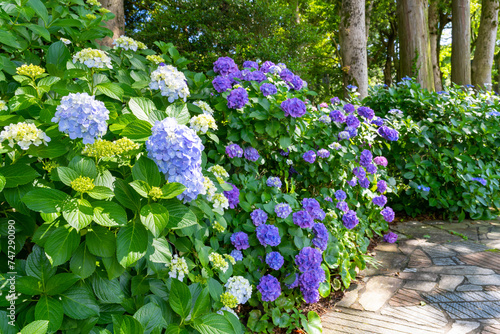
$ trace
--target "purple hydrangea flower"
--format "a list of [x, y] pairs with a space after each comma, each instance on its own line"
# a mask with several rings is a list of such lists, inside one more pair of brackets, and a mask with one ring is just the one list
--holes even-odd
[[314, 222], [314, 221], [311, 215], [305, 210], [302, 210], [297, 212], [293, 213], [293, 223], [297, 225], [302, 228], [309, 228], [313, 226]]
[[375, 115], [373, 110], [371, 108], [362, 106], [358, 108], [358, 114], [363, 117], [369, 120], [372, 120], [374, 116]]
[[487, 183], [486, 179], [483, 178], [473, 177], [472, 176], [471, 181], [475, 181], [481, 183], [484, 187]]
[[303, 154], [303, 158], [306, 162], [311, 163], [311, 164], [315, 162], [316, 157], [316, 153], [312, 150], [309, 150]]
[[293, 166], [290, 166], [289, 171], [289, 177], [290, 177], [294, 174], [299, 174], [298, 171], [293, 168]]
[[57, 106], [55, 114], [51, 121], [57, 123], [60, 131], [69, 135], [70, 139], [82, 138], [84, 144], [93, 144], [97, 138], [106, 134], [107, 130], [107, 121], [109, 118], [109, 112], [102, 101], [95, 100], [95, 96], [91, 96], [86, 93], [71, 93], [61, 99], [61, 104]]
[[381, 126], [378, 130], [378, 133], [384, 138], [389, 141], [397, 141], [399, 138], [399, 133], [397, 130], [389, 128], [390, 127], [385, 126]]
[[342, 220], [344, 225], [347, 229], [351, 229], [355, 227], [359, 222], [359, 220], [356, 215], [356, 212], [352, 210], [349, 210], [343, 215]]
[[324, 149], [320, 149], [319, 151], [318, 149], [318, 156], [321, 158], [328, 158], [330, 156], [330, 152], [328, 150]]
[[218, 76], [213, 79], [212, 84], [214, 88], [217, 92], [222, 93], [231, 88], [232, 88], [232, 83], [230, 79], [228, 77], [224, 76]]
[[239, 157], [239, 158], [243, 156], [243, 151], [239, 145], [237, 144], [232, 144], [227, 146], [225, 151], [229, 158]]
[[332, 104], [336, 104], [335, 105], [340, 103], [340, 98], [336, 97], [334, 97], [330, 100]]
[[256, 234], [257, 238], [259, 241], [264, 247], [268, 245], [271, 246], [277, 246], [281, 243], [281, 238], [279, 234], [279, 230], [276, 226], [267, 224], [263, 224], [258, 226], [256, 230]]
[[297, 91], [302, 89], [303, 85], [303, 81], [298, 75], [294, 75], [291, 81], [290, 82], [292, 88]]
[[389, 232], [383, 236], [383, 240], [386, 242], [391, 243], [395, 243], [397, 241], [398, 237], [398, 235], [392, 232]]
[[[317, 303], [319, 300], [319, 291], [315, 289], [305, 289], [303, 290], [301, 289], [305, 302], [310, 304]], [[304, 275], [306, 274], [303, 274], [300, 276]]]
[[384, 207], [386, 205], [387, 201], [387, 197], [383, 195], [379, 195], [381, 196], [374, 197], [372, 201], [374, 204], [380, 207]]
[[312, 198], [304, 198], [302, 201], [303, 208], [310, 214], [313, 219], [322, 220], [325, 218], [326, 214], [320, 207], [319, 203], [316, 199]]
[[259, 282], [257, 286], [258, 291], [262, 294], [262, 301], [267, 302], [271, 302], [277, 299], [281, 294], [281, 287], [279, 281], [273, 276], [268, 274], [262, 277]]
[[230, 209], [235, 209], [239, 202], [239, 189], [234, 185], [230, 183], [226, 183], [232, 186], [234, 188], [230, 191], [225, 191], [223, 192], [224, 196], [228, 199]]
[[214, 65], [213, 69], [215, 73], [218, 73], [224, 76], [228, 75], [231, 73], [238, 71], [238, 68], [236, 64], [232, 58], [228, 57], [220, 57], [219, 59], [212, 64]]
[[371, 122], [371, 124], [373, 124], [379, 126], [383, 126], [384, 124], [384, 119], [383, 119], [379, 117], [374, 117]]
[[250, 215], [254, 225], [257, 226], [262, 225], [260, 224], [265, 224], [268, 218], [268, 215], [264, 211], [260, 209], [255, 209]]
[[294, 73], [288, 69], [287, 70], [286, 68], [282, 70], [279, 75], [282, 80], [287, 82], [291, 82], [294, 76]]
[[265, 73], [269, 72], [270, 67], [274, 66], [276, 65], [272, 62], [270, 61], [266, 61], [261, 65], [261, 69], [260, 70]]
[[351, 186], [352, 187], [356, 186], [357, 184], [357, 179], [358, 178], [354, 177], [349, 181], [347, 181], [347, 184]]
[[249, 100], [247, 91], [243, 87], [239, 87], [231, 91], [231, 92], [227, 97], [228, 104], [228, 108], [236, 109], [240, 109], [244, 107], [245, 105]]
[[278, 270], [281, 268], [284, 263], [284, 259], [282, 255], [278, 252], [274, 251], [267, 254], [266, 258], [266, 262], [269, 266], [271, 269]]
[[312, 240], [313, 245], [314, 245], [320, 249], [320, 250], [325, 251], [327, 247], [329, 238], [328, 231], [323, 223], [315, 223], [313, 227], [313, 232], [315, 236]]
[[283, 156], [288, 157], [289, 155], [289, 149], [286, 150], [288, 151], [285, 151], [281, 149], [278, 150], [278, 151], [281, 156]]
[[358, 118], [354, 115], [353, 114], [349, 114], [346, 118], [346, 122], [347, 126], [353, 128], [357, 128], [360, 126], [360, 122]]
[[347, 195], [345, 191], [341, 190], [337, 190], [335, 193], [335, 198], [340, 201], [344, 201], [347, 197]]
[[366, 172], [363, 167], [356, 167], [353, 169], [353, 173], [358, 179], [366, 177]]
[[336, 208], [344, 212], [350, 211], [349, 210], [348, 204], [344, 201], [340, 201], [336, 204]]
[[260, 86], [260, 89], [263, 95], [266, 96], [273, 95], [277, 93], [277, 89], [275, 85], [271, 83], [265, 83]]
[[292, 211], [291, 207], [286, 203], [278, 203], [275, 207], [275, 209], [274, 210], [278, 217], [281, 218], [285, 219], [289, 216]]
[[281, 188], [282, 184], [282, 183], [279, 177], [269, 177], [266, 182], [267, 186], [272, 187]]
[[387, 159], [383, 156], [378, 156], [373, 159], [373, 160], [376, 165], [379, 165], [385, 167], [389, 164], [388, 163]]
[[360, 165], [364, 167], [366, 167], [370, 164], [372, 163], [373, 156], [371, 151], [367, 150], [363, 150], [360, 156]]
[[300, 251], [295, 257], [295, 263], [298, 267], [301, 272], [305, 272], [316, 268], [320, 266], [322, 261], [322, 256], [321, 252], [317, 249], [310, 247], [303, 247]]
[[176, 118], [167, 117], [161, 121], [157, 121], [152, 129], [152, 134], [146, 142], [146, 149], [148, 153], [148, 157], [156, 163], [160, 171], [165, 174], [166, 180], [170, 182], [177, 182], [183, 184], [187, 189], [176, 198], [189, 202], [196, 198], [198, 194], [202, 194], [206, 191], [203, 185], [204, 179], [201, 168], [201, 154], [204, 148], [200, 139], [193, 130], [184, 125], [178, 124]]
[[349, 138], [355, 138], [353, 137], [357, 136], [358, 132], [357, 128], [351, 127], [349, 127], [349, 126], [345, 128], [345, 132], [346, 130], [349, 134]]
[[338, 110], [333, 110], [329, 115], [332, 121], [340, 123], [344, 123], [346, 121], [346, 117], [345, 115], [342, 111]]
[[394, 220], [395, 216], [395, 214], [392, 208], [388, 207], [385, 207], [381, 212], [382, 215], [387, 222], [391, 222]]
[[306, 112], [306, 107], [305, 103], [301, 100], [297, 98], [293, 98], [283, 101], [280, 106], [283, 111], [284, 111], [285, 117], [290, 115], [290, 116], [295, 118], [303, 116]]
[[265, 74], [263, 72], [259, 71], [252, 71], [254, 72], [250, 72], [250, 73], [248, 76], [248, 80], [251, 81], [256, 81], [260, 83], [261, 82], [266, 80], [267, 78]]
[[378, 169], [377, 168], [374, 164], [369, 164], [366, 168], [367, 173], [374, 174], [376, 173]]
[[236, 262], [243, 260], [243, 255], [241, 251], [239, 250], [233, 250], [230, 254], [230, 256], [232, 256]]
[[350, 136], [349, 132], [346, 131], [342, 131], [338, 134], [339, 140], [345, 140], [350, 138]]
[[319, 104], [319, 107], [322, 108], [327, 108], [328, 106], [329, 105], [325, 102], [323, 102]]
[[387, 188], [387, 185], [385, 181], [383, 180], [379, 180], [377, 184], [377, 191], [382, 194], [386, 192]]
[[249, 243], [247, 234], [243, 232], [237, 232], [232, 234], [230, 240], [234, 247], [238, 250], [243, 250], [249, 248]]
[[319, 266], [303, 273], [299, 277], [299, 285], [305, 301], [308, 303], [314, 303], [318, 302], [319, 298], [319, 293], [318, 291], [320, 284], [326, 280], [325, 273], [323, 269]]
[[326, 196], [325, 195], [324, 200], [329, 202], [333, 202], [332, 198], [328, 196]]
[[259, 68], [259, 66], [257, 62], [253, 61], [244, 61], [243, 64], [243, 68], [247, 68], [249, 69], [253, 68], [258, 70]]
[[343, 106], [344, 111], [345, 111], [350, 114], [351, 113], [352, 113], [356, 110], [354, 105], [350, 104], [347, 104]]
[[246, 147], [244, 153], [244, 157], [248, 160], [254, 162], [258, 160], [260, 156], [258, 152], [255, 148], [251, 147]]
[[368, 178], [364, 177], [359, 179], [359, 184], [361, 187], [366, 189], [369, 188], [370, 184], [370, 182]]

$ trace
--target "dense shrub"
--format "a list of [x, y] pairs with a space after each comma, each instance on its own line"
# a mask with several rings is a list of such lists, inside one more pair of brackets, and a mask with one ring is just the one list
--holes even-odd
[[497, 96], [489, 92], [477, 91], [470, 87], [453, 87], [446, 91], [436, 93], [420, 89], [419, 85], [411, 80], [405, 80], [392, 88], [375, 87], [363, 102], [375, 110], [378, 115], [385, 118], [397, 128], [401, 135], [402, 140], [384, 149], [384, 154], [396, 170], [392, 170], [393, 175], [399, 175], [398, 182], [402, 188], [397, 197], [392, 197], [395, 209], [404, 210], [410, 214], [418, 214], [435, 210], [444, 211], [446, 216], [463, 220], [467, 215], [474, 219], [491, 217], [490, 208], [500, 209], [500, 150], [500, 102]]

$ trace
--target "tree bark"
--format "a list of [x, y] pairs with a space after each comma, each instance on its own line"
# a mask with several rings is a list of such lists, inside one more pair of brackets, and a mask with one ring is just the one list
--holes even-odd
[[439, 17], [438, 0], [430, 0], [428, 11], [429, 31], [429, 37], [431, 49], [431, 59], [433, 74], [435, 89], [440, 92], [442, 89], [441, 73], [440, 68], [439, 51], [436, 49], [440, 48], [440, 44], [438, 39], [439, 31]]
[[495, 81], [494, 91], [498, 93], [500, 93], [500, 52], [498, 52], [498, 53], [494, 55], [494, 65], [496, 70]]
[[399, 60], [400, 75], [405, 76], [416, 77], [417, 82], [425, 89], [431, 90], [435, 90], [431, 58], [430, 54], [431, 50], [429, 39], [427, 12], [428, 3], [427, 0], [398, 0], [398, 20], [400, 52], [400, 62]]
[[456, 84], [463, 85], [471, 84], [471, 67], [470, 46], [471, 42], [470, 35], [470, 0], [452, 0], [452, 43], [451, 66], [451, 81]]
[[106, 22], [106, 27], [113, 32], [113, 38], [106, 37], [102, 40], [101, 45], [105, 45], [111, 47], [114, 39], [118, 38], [125, 33], [124, 3], [124, 0], [101, 0], [102, 7], [107, 9], [111, 11], [115, 16], [115, 18]]
[[498, 25], [499, 4], [499, 0], [483, 0], [482, 3], [480, 23], [473, 63], [472, 64], [472, 84], [490, 90], [492, 82], [492, 68], [495, 48], [495, 44]]
[[389, 35], [387, 35], [386, 54], [386, 59], [383, 74], [384, 72], [384, 82], [387, 86], [391, 86], [392, 84], [392, 62], [393, 62], [396, 34], [395, 30], [391, 28]]
[[[362, 99], [368, 95], [368, 76], [367, 55], [366, 38], [365, 15], [365, 1], [361, 0], [342, 0], [342, 16], [340, 26], [340, 33], [341, 55], [343, 63], [344, 83], [344, 87], [350, 84], [358, 87], [359, 97]], [[347, 89], [345, 93], [347, 96]]]
[[371, 21], [371, 15], [373, 8], [374, 4], [374, 0], [366, 0], [366, 4], [365, 21], [366, 39], [367, 42], [369, 38], [370, 25]]

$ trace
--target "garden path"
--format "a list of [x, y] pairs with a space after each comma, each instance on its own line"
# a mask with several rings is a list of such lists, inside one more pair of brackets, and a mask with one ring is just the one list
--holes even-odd
[[435, 333], [458, 334], [474, 333], [489, 334], [500, 334], [500, 220], [491, 221], [465, 221], [461, 223], [452, 223], [440, 221], [411, 221], [391, 226], [391, 230], [399, 234], [398, 244], [380, 243], [373, 251], [374, 258], [378, 263], [377, 267], [370, 265], [359, 274], [360, 279], [350, 287], [341, 301], [330, 311], [322, 316], [323, 333], [374, 334], [428, 334]]

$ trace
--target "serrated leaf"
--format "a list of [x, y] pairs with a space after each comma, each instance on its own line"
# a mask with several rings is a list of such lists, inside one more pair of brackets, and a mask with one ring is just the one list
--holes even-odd
[[191, 310], [192, 300], [190, 291], [186, 284], [176, 279], [172, 279], [171, 286], [169, 298], [169, 303], [173, 311], [177, 313], [183, 319], [187, 318]]
[[159, 330], [167, 327], [167, 324], [163, 317], [160, 307], [152, 303], [150, 303], [143, 306], [134, 314], [134, 318], [138, 320], [141, 324], [144, 330], [144, 333], [147, 334], [151, 333], [153, 330], [157, 329]]
[[110, 257], [114, 255], [116, 247], [116, 238], [114, 233], [108, 229], [97, 225], [89, 229], [86, 235], [86, 245], [90, 253], [102, 257]]
[[43, 334], [47, 333], [49, 322], [46, 320], [38, 320], [32, 322], [23, 328], [20, 333], [23, 334]]
[[54, 298], [46, 296], [42, 296], [38, 301], [35, 307], [35, 320], [45, 320], [49, 321], [48, 331], [55, 332], [61, 327], [63, 319], [64, 313], [62, 306], [60, 301]]
[[45, 291], [47, 295], [56, 295], [61, 293], [68, 289], [81, 278], [73, 273], [61, 273], [52, 277], [48, 280], [46, 284]]
[[160, 204], [156, 203], [152, 203], [144, 206], [140, 212], [140, 220], [144, 225], [155, 237], [159, 237], [161, 233], [166, 227], [168, 225], [169, 217], [169, 212], [165, 207]]
[[65, 314], [71, 318], [75, 319], [80, 320], [99, 315], [100, 310], [98, 305], [92, 293], [89, 289], [84, 286], [75, 286], [64, 292], [61, 296], [61, 301], [63, 309]]
[[62, 214], [65, 220], [73, 227], [78, 231], [87, 226], [92, 222], [93, 216], [93, 209], [91, 204], [87, 200], [83, 199], [73, 199], [66, 202], [63, 207]]
[[33, 181], [36, 177], [40, 176], [38, 172], [31, 167], [27, 165], [23, 164], [13, 164], [15, 165], [10, 165], [0, 168], [0, 173], [4, 176], [6, 181], [5, 188], [13, 188], [19, 185], [23, 185]]
[[96, 257], [88, 251], [87, 246], [86, 248], [86, 243], [82, 243], [75, 252], [71, 259], [70, 263], [70, 267], [71, 271], [79, 276], [84, 279], [88, 277], [93, 274], [96, 268]]
[[179, 229], [191, 226], [198, 224], [197, 219], [194, 213], [186, 206], [182, 204], [176, 200], [170, 200], [164, 204], [165, 208], [169, 211], [169, 222], [167, 227], [174, 229]]
[[62, 264], [69, 260], [71, 256], [76, 249], [80, 243], [80, 235], [73, 228], [66, 226], [61, 226], [54, 231], [49, 237], [45, 244], [45, 251], [49, 260], [53, 266], [57, 266]]
[[132, 169], [132, 175], [135, 180], [140, 180], [146, 182], [149, 186], [153, 187], [154, 186], [158, 187], [161, 182], [161, 175], [158, 167], [155, 162], [148, 158], [143, 156], [138, 159]]
[[45, 188], [38, 188], [27, 193], [22, 199], [28, 208], [32, 210], [37, 212], [48, 213], [53, 213], [60, 212], [64, 206], [66, 202], [68, 202], [70, 198], [67, 194], [61, 191], [55, 189]]
[[142, 224], [132, 223], [120, 229], [117, 238], [117, 260], [125, 268], [130, 266], [146, 254], [148, 239], [147, 231]]
[[234, 334], [233, 326], [231, 325], [230, 321], [223, 316], [215, 313], [210, 313], [212, 314], [207, 314], [200, 317], [194, 321], [193, 327], [197, 330], [202, 334]]
[[108, 202], [101, 201], [97, 202], [93, 202], [93, 220], [98, 224], [102, 226], [108, 227], [119, 226], [125, 226], [127, 223], [127, 215], [125, 210], [118, 204], [113, 202]]

